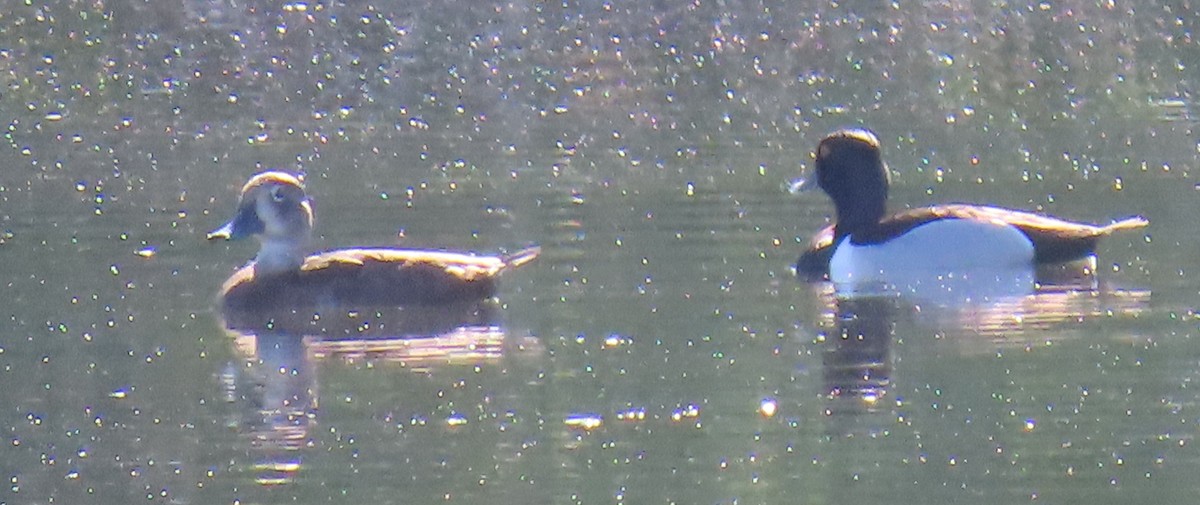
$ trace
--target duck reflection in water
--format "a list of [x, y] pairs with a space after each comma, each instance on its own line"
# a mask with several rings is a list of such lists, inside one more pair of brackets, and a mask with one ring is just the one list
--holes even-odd
[[264, 486], [290, 483], [302, 468], [303, 450], [310, 442], [310, 435], [315, 428], [319, 404], [315, 368], [306, 357], [305, 343], [289, 334], [265, 333], [256, 337], [251, 361], [244, 365], [230, 364], [222, 374], [227, 400], [237, 406], [229, 425], [244, 435], [256, 459], [253, 467], [255, 481]]
[[872, 431], [896, 423], [896, 410], [901, 408], [896, 390], [913, 393], [924, 370], [904, 368], [904, 355], [941, 356], [937, 361], [952, 369], [957, 358], [981, 355], [992, 356], [1012, 348], [1027, 352], [1038, 348], [1050, 349], [1049, 343], [1095, 336], [1089, 321], [1102, 320], [1108, 324], [1137, 317], [1149, 309], [1150, 294], [1148, 290], [1102, 288], [1093, 290], [1043, 285], [1032, 295], [993, 299], [989, 301], [955, 305], [920, 303], [895, 293], [848, 296], [836, 292], [830, 283], [820, 283], [816, 297], [822, 307], [817, 341], [822, 347], [822, 371], [825, 412], [832, 420], [828, 428], [840, 434]]
[[841, 418], [850, 418], [877, 410], [891, 386], [892, 364], [892, 345], [896, 324], [895, 317], [897, 302], [895, 297], [875, 296], [839, 299], [833, 316], [835, 323], [832, 331], [822, 334], [823, 346], [823, 376], [827, 400], [826, 415]]
[[257, 483], [266, 486], [291, 484], [305, 468], [304, 460], [307, 452], [313, 449], [314, 435], [320, 422], [320, 371], [325, 360], [338, 360], [351, 364], [370, 361], [376, 370], [389, 363], [396, 365], [391, 372], [400, 374], [429, 373], [436, 368], [453, 367], [478, 367], [482, 364], [539, 355], [545, 350], [535, 337], [516, 338], [506, 335], [500, 326], [462, 326], [430, 338], [354, 338], [332, 339], [275, 332], [239, 335], [234, 342], [239, 355], [246, 360], [242, 363], [231, 363], [221, 375], [227, 401], [236, 406], [228, 425], [244, 435], [254, 461], [251, 470]]

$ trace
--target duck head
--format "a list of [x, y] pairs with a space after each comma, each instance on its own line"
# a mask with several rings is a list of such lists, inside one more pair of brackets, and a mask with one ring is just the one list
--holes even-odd
[[253, 236], [260, 240], [260, 250], [255, 261], [256, 274], [262, 275], [286, 272], [298, 269], [304, 260], [304, 251], [310, 239], [314, 220], [312, 208], [300, 179], [286, 172], [271, 171], [254, 175], [242, 189], [236, 214], [228, 223], [206, 235], [209, 240], [218, 239], [237, 240]]
[[818, 186], [833, 200], [836, 214], [835, 243], [841, 238], [860, 230], [867, 229], [878, 224], [885, 214], [889, 180], [889, 173], [881, 157], [880, 144], [876, 136], [868, 130], [859, 128], [849, 128], [836, 131], [823, 138], [817, 146], [815, 161], [815, 169]]

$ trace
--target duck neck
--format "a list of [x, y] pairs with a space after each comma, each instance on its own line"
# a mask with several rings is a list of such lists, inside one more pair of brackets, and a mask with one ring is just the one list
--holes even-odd
[[850, 235], [872, 229], [879, 224], [886, 212], [886, 199], [863, 199], [856, 202], [852, 205], [837, 205], [835, 232], [835, 244], [843, 238]]
[[255, 260], [255, 273], [260, 276], [280, 274], [299, 270], [304, 260], [304, 248], [307, 242], [306, 240], [280, 240], [263, 240], [258, 254]]

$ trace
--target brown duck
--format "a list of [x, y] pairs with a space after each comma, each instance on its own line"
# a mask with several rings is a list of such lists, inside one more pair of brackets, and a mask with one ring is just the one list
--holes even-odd
[[538, 256], [540, 249], [533, 247], [508, 256], [480, 256], [450, 252], [386, 248], [361, 248], [341, 249], [305, 256], [304, 251], [311, 237], [314, 218], [312, 208], [300, 179], [286, 172], [270, 171], [255, 175], [243, 186], [236, 215], [229, 223], [208, 234], [209, 239], [235, 240], [253, 236], [259, 239], [261, 246], [255, 260], [238, 270], [224, 284], [218, 298], [224, 310], [245, 311], [336, 306], [445, 306], [486, 299], [494, 295], [497, 276], [504, 271], [525, 264]]

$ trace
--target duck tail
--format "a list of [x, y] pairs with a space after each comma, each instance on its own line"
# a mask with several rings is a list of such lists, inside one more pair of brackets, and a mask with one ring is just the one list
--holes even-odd
[[519, 267], [537, 258], [541, 252], [541, 246], [532, 246], [502, 257], [504, 265], [503, 269], [506, 270]]
[[1103, 227], [1102, 228], [1105, 234], [1108, 234], [1113, 232], [1136, 229], [1145, 227], [1149, 225], [1149, 221], [1141, 216], [1135, 216], [1116, 221]]

